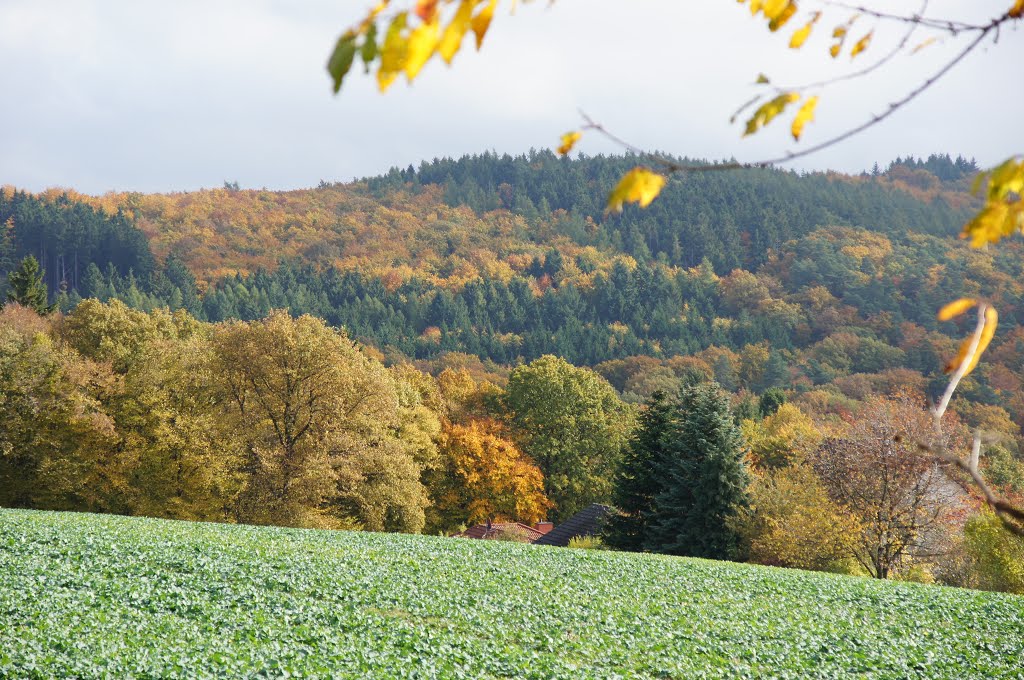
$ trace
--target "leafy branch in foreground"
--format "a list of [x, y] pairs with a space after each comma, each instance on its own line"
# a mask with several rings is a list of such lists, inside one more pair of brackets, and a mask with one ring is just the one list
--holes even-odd
[[971, 451], [967, 459], [949, 452], [942, 435], [942, 420], [954, 393], [963, 378], [973, 371], [994, 334], [998, 318], [995, 308], [985, 303], [967, 297], [950, 303], [943, 307], [936, 317], [942, 321], [949, 320], [977, 306], [977, 322], [973, 333], [964, 340], [956, 357], [947, 364], [946, 373], [953, 373], [942, 397], [932, 410], [933, 426], [936, 435], [934, 444], [918, 441], [918, 447], [930, 453], [936, 462], [952, 464], [968, 474], [971, 480], [1007, 530], [1024, 538], [1024, 510], [997, 496], [985, 480], [979, 470], [980, 449], [983, 442], [983, 433], [979, 430], [975, 432]]

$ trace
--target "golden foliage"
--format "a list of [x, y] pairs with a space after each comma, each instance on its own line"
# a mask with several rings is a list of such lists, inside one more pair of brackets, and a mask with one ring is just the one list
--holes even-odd
[[625, 202], [636, 202], [642, 207], [647, 207], [658, 195], [666, 183], [665, 177], [642, 167], [638, 167], [625, 174], [609, 195], [607, 205], [608, 209], [615, 212], [621, 212]]

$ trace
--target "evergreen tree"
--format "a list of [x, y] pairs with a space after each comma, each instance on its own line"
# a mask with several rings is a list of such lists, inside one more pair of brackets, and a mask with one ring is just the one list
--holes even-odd
[[8, 284], [7, 301], [14, 302], [34, 310], [41, 314], [46, 314], [54, 310], [48, 302], [47, 286], [43, 281], [43, 273], [40, 269], [39, 263], [34, 256], [29, 255], [23, 259], [16, 270], [7, 275]]
[[663, 392], [659, 390], [652, 395], [639, 419], [639, 425], [625, 451], [616, 480], [613, 498], [613, 503], [620, 514], [612, 515], [606, 525], [606, 542], [612, 547], [623, 550], [638, 551], [643, 550], [648, 531], [648, 525], [655, 497], [664, 490], [663, 464], [665, 440], [674, 412], [674, 407]]
[[765, 391], [761, 396], [759, 402], [759, 410], [762, 418], [772, 415], [787, 401], [785, 392], [781, 388], [774, 387]]
[[745, 464], [741, 435], [732, 417], [727, 394], [714, 382], [684, 388], [677, 406], [677, 413], [665, 438], [664, 490], [656, 496], [645, 548], [657, 552], [720, 559], [732, 558], [737, 551], [738, 537], [728, 521], [738, 509], [746, 506], [749, 477]]

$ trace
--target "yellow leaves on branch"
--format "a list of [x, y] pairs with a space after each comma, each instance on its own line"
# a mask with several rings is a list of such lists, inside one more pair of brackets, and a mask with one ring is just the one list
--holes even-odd
[[[353, 63], [355, 54], [360, 53], [367, 70], [374, 61], [379, 62], [377, 74], [378, 87], [383, 93], [403, 71], [410, 83], [417, 77], [427, 62], [437, 53], [449, 65], [460, 50], [465, 37], [471, 30], [474, 34], [477, 50], [481, 47], [494, 15], [499, 0], [417, 0], [412, 11], [400, 11], [393, 16], [389, 24], [382, 44], [377, 45], [378, 17], [390, 4], [386, 0], [379, 4], [355, 27], [342, 35], [328, 61], [327, 68], [332, 78], [334, 93], [338, 92]], [[449, 11], [450, 19], [444, 23], [444, 7], [458, 4], [453, 13]]]
[[[790, 20], [797, 12], [797, 4], [791, 0], [750, 0], [750, 10], [752, 15], [763, 14], [768, 21], [769, 29], [774, 32], [778, 30]], [[737, 0], [742, 3], [747, 0]]]
[[822, 13], [819, 11], [813, 13], [807, 23], [792, 35], [789, 45], [790, 49], [797, 49], [801, 48], [809, 36], [814, 26], [820, 18]]
[[974, 192], [977, 193], [983, 184], [987, 184], [985, 191], [985, 203], [981, 211], [965, 225], [961, 238], [970, 238], [972, 247], [981, 247], [989, 243], [994, 243], [1018, 231], [1024, 231], [1024, 157], [1012, 157], [994, 169], [980, 174], [975, 181]]
[[866, 50], [870, 42], [873, 35], [873, 30], [857, 41], [851, 51], [851, 59], [856, 57], [859, 54]]
[[616, 212], [622, 212], [624, 203], [631, 202], [638, 203], [640, 207], [647, 207], [660, 193], [666, 182], [666, 178], [645, 168], [637, 167], [626, 174], [609, 195], [607, 209]]
[[745, 131], [743, 136], [747, 136], [755, 133], [784, 111], [788, 105], [797, 101], [801, 98], [797, 92], [785, 92], [761, 105], [747, 122]]
[[[980, 304], [982, 308], [978, 311], [983, 316], [983, 323], [980, 329], [966, 338], [960, 345], [957, 355], [947, 363], [943, 370], [947, 373], [951, 373], [961, 368], [970, 355], [970, 362], [964, 371], [963, 376], [970, 374], [978, 364], [981, 356], [993, 338], [998, 322], [998, 314], [996, 309], [990, 305], [982, 304], [977, 300], [972, 298], [961, 298], [944, 306], [937, 315], [938, 320], [947, 321], [963, 314], [967, 311]], [[974, 353], [970, 353], [974, 345]]]
[[578, 131], [571, 131], [561, 136], [561, 144], [557, 149], [558, 153], [564, 156], [571, 152], [571, 151], [582, 136], [582, 133]]
[[798, 141], [807, 122], [813, 121], [814, 117], [814, 113], [818, 100], [818, 96], [810, 96], [798, 110], [791, 127], [791, 132], [794, 140]]

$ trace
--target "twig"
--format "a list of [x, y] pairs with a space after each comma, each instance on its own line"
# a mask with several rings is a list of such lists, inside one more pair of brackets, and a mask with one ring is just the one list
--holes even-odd
[[818, 144], [796, 151], [791, 151], [780, 157], [745, 163], [738, 162], [719, 164], [693, 165], [684, 165], [661, 155], [642, 151], [637, 147], [612, 133], [585, 113], [580, 112], [585, 122], [583, 129], [594, 130], [620, 146], [639, 155], [645, 156], [658, 165], [667, 173], [764, 168], [798, 159], [816, 153], [848, 139], [881, 122], [908, 104], [929, 88], [978, 47], [990, 33], [997, 30], [1005, 22], [1013, 19], [1008, 12], [993, 19], [987, 24], [978, 28], [978, 34], [965, 48], [917, 87], [900, 99], [890, 104], [884, 112], [876, 114], [866, 121]]
[[978, 349], [984, 329], [987, 304], [983, 303], [978, 306], [978, 321], [966, 354], [951, 378], [941, 400], [932, 410], [935, 444], [918, 442], [919, 448], [929, 453], [935, 462], [955, 465], [968, 474], [988, 505], [997, 515], [1005, 528], [1016, 535], [1024, 537], [1024, 510], [997, 496], [985, 481], [979, 469], [979, 460], [982, 441], [982, 434], [980, 430], [975, 432], [971, 453], [967, 460], [949, 453], [944, 441], [941, 422], [953, 395], [974, 359]]

